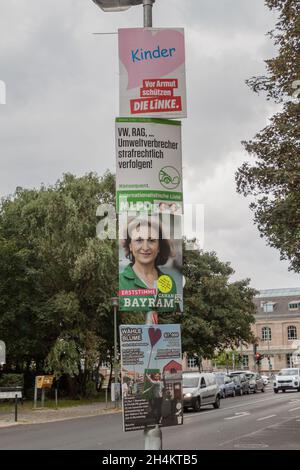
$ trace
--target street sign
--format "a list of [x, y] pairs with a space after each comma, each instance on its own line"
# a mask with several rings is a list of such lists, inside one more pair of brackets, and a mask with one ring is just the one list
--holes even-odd
[[4, 392], [0, 391], [0, 399], [15, 399], [16, 395], [17, 397], [18, 398], [22, 398], [22, 392], [20, 391], [10, 391]]
[[186, 86], [184, 30], [180, 28], [176, 29], [172, 28], [165, 29], [151, 28], [127, 28], [118, 30], [119, 40], [120, 82], [120, 116], [145, 116], [173, 118], [187, 118], [186, 103]]
[[103, 389], [107, 389], [109, 385], [109, 381], [110, 377], [111, 376], [107, 375], [103, 378], [101, 385], [102, 390]]
[[54, 375], [49, 375], [47, 376], [36, 376], [36, 388], [40, 389], [51, 388], [54, 380]]

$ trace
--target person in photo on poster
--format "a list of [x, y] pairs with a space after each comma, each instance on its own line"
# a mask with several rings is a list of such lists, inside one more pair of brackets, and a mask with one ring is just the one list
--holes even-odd
[[[159, 266], [164, 266], [171, 259], [175, 258], [173, 245], [171, 240], [165, 238], [163, 231], [162, 224], [155, 218], [149, 216], [145, 218], [135, 217], [129, 218], [126, 229], [125, 238], [121, 240], [121, 245], [124, 251], [125, 257], [130, 261], [120, 274], [119, 279], [119, 289], [122, 291], [135, 291], [149, 289], [154, 289], [156, 293], [156, 302], [159, 297], [164, 295], [164, 291], [175, 298], [177, 291], [176, 283], [174, 279], [170, 274], [166, 274], [160, 270]], [[174, 301], [174, 308], [167, 308], [166, 311], [179, 311], [178, 302]], [[168, 285], [164, 290], [164, 281]]]
[[162, 416], [162, 409], [163, 399], [165, 388], [164, 382], [159, 372], [154, 373], [145, 373], [145, 379], [147, 380], [148, 386], [144, 391], [144, 394], [148, 394], [150, 397], [149, 401], [150, 413], [153, 417], [155, 419], [155, 423], [158, 424], [160, 423]]

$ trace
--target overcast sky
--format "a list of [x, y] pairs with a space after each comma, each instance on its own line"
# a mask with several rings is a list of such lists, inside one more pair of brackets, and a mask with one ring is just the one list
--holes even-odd
[[[17, 186], [39, 187], [41, 183], [53, 184], [65, 171], [80, 175], [93, 170], [101, 175], [107, 168], [115, 172], [114, 119], [118, 114], [118, 78], [117, 35], [93, 35], [94, 32], [116, 32], [119, 27], [142, 27], [142, 7], [135, 7], [123, 13], [104, 13], [90, 0], [0, 0], [0, 79], [7, 84], [7, 105], [0, 105], [0, 197], [12, 193]], [[278, 252], [266, 246], [252, 222], [253, 216], [248, 207], [249, 201], [236, 194], [234, 174], [239, 165], [248, 158], [240, 142], [254, 136], [257, 131], [263, 128], [276, 108], [262, 97], [255, 95], [245, 84], [245, 79], [264, 72], [264, 59], [272, 57], [275, 53], [272, 43], [264, 34], [273, 27], [276, 17], [264, 5], [263, 0], [156, 0], [153, 11], [153, 25], [157, 27], [184, 27], [186, 35], [186, 56], [188, 103], [188, 117], [183, 123], [184, 198], [186, 203], [199, 203], [205, 205], [205, 250], [215, 250], [222, 261], [230, 261], [236, 272], [234, 279], [250, 277], [252, 286], [259, 289], [300, 286], [299, 276], [288, 272], [288, 263], [280, 261]]]

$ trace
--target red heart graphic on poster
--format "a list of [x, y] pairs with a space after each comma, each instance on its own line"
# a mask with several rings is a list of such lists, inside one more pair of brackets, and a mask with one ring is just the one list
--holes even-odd
[[157, 342], [158, 342], [161, 337], [162, 334], [160, 329], [156, 329], [152, 327], [150, 328], [149, 329], [149, 337], [151, 345], [152, 348]]
[[[171, 78], [175, 78], [169, 75], [184, 64], [185, 51], [184, 44], [184, 35], [180, 31], [164, 29], [160, 31], [150, 30], [146, 30], [143, 28], [135, 28], [130, 30], [122, 28], [119, 32], [119, 52], [120, 60], [126, 69], [128, 76], [128, 90], [141, 86], [144, 79], [156, 79], [169, 76]], [[152, 51], [154, 60], [142, 59], [141, 51]], [[160, 54], [164, 50], [163, 55]]]

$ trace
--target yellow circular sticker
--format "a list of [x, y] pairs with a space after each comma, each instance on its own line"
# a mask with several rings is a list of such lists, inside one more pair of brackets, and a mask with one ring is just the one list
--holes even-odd
[[164, 293], [168, 293], [172, 290], [173, 282], [171, 277], [167, 275], [162, 275], [158, 278], [157, 285], [157, 286], [160, 292]]

